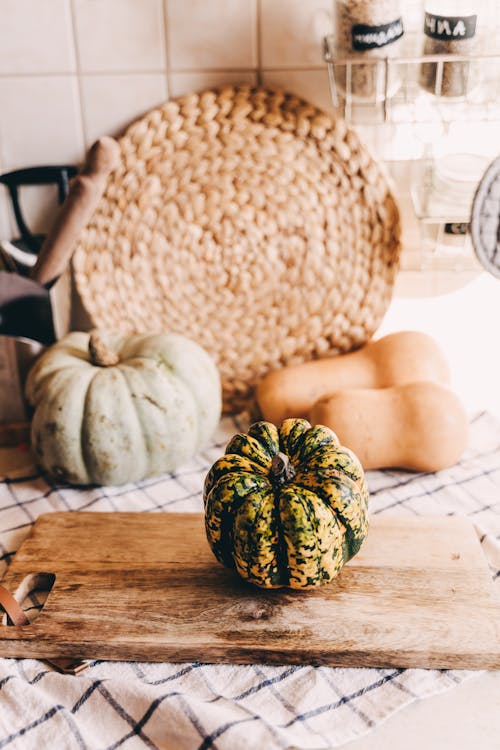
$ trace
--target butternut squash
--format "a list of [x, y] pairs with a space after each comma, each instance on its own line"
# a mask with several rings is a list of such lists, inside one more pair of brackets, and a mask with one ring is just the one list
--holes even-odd
[[437, 383], [423, 381], [379, 389], [355, 389], [341, 391], [318, 401], [311, 410], [309, 419], [312, 424], [328, 426], [336, 433], [341, 443], [355, 452], [365, 470], [387, 467], [396, 467], [428, 472], [436, 471], [452, 465], [459, 460], [467, 444], [468, 422], [465, 412], [458, 398], [451, 390]]
[[262, 416], [268, 421], [278, 424], [288, 417], [306, 417], [316, 401], [339, 390], [355, 388], [383, 388], [416, 381], [433, 381], [448, 385], [450, 377], [449, 368], [443, 353], [434, 339], [426, 334], [414, 331], [404, 331], [388, 335], [351, 353], [317, 360], [284, 368], [271, 373], [263, 379], [257, 388], [256, 397]]

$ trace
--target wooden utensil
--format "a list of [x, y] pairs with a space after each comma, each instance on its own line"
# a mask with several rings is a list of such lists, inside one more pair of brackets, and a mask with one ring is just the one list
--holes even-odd
[[30, 277], [40, 284], [47, 286], [57, 278], [66, 267], [73, 251], [79, 234], [89, 221], [104, 191], [108, 175], [118, 164], [120, 148], [117, 142], [111, 137], [103, 136], [94, 143], [87, 155], [83, 169], [71, 182], [69, 192], [42, 246], [36, 263]]
[[467, 520], [459, 518], [407, 518], [373, 517], [367, 541], [359, 554], [345, 567], [336, 582], [310, 591], [260, 590], [250, 586], [215, 561], [206, 542], [202, 514], [77, 513], [53, 513], [38, 518], [31, 535], [20, 548], [2, 584], [21, 600], [23, 583], [30, 574], [55, 573], [55, 584], [39, 617], [29, 626], [0, 627], [0, 655], [11, 657], [73, 657], [118, 660], [296, 663], [367, 667], [500, 668], [500, 608], [475, 530]]

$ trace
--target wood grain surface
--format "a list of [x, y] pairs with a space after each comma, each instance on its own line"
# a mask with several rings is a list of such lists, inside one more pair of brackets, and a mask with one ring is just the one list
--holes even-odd
[[469, 521], [459, 518], [426, 518], [374, 517], [363, 549], [344, 569], [337, 581], [312, 591], [262, 590], [250, 586], [215, 561], [206, 542], [202, 514], [54, 513], [39, 517], [29, 538], [24, 542], [2, 583], [21, 600], [26, 576], [38, 573], [55, 573], [55, 584], [39, 617], [28, 626], [0, 626], [0, 657], [74, 657], [119, 660], [224, 662], [454, 668], [500, 668], [500, 607], [476, 533]]

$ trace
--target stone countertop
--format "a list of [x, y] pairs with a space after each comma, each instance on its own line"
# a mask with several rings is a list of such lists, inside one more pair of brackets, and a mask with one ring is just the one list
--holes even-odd
[[366, 735], [344, 745], [345, 750], [380, 750], [392, 748], [394, 750], [449, 750], [497, 750], [500, 746], [500, 671], [481, 673], [442, 694], [413, 703], [393, 715]]

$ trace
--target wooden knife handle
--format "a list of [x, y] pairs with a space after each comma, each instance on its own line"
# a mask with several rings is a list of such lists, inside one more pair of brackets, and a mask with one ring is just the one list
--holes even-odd
[[36, 263], [31, 272], [31, 278], [42, 285], [49, 286], [65, 269], [71, 257], [79, 235], [89, 221], [104, 191], [108, 175], [119, 163], [120, 147], [112, 137], [104, 136], [95, 142], [89, 151], [82, 171], [72, 180], [69, 192], [42, 246]]
[[21, 626], [29, 624], [29, 620], [20, 605], [11, 593], [4, 586], [0, 584], [0, 604], [7, 614], [14, 626]]

